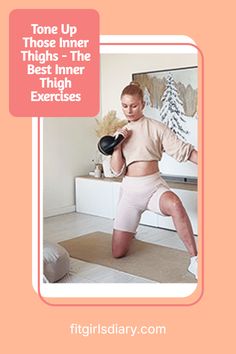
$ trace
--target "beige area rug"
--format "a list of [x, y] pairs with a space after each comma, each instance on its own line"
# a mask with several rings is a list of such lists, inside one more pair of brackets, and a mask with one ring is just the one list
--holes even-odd
[[195, 283], [196, 281], [193, 275], [186, 270], [189, 264], [189, 256], [187, 252], [182, 251], [145, 242], [134, 239], [130, 249], [126, 257], [116, 259], [112, 257], [111, 250], [111, 235], [101, 232], [95, 232], [58, 243], [62, 246], [67, 249], [71, 257], [88, 262], [101, 265], [134, 275], [156, 281], [162, 283]]

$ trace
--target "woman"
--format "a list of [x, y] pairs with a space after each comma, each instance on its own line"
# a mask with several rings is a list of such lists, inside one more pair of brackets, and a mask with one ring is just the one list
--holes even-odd
[[149, 210], [159, 214], [172, 217], [176, 230], [187, 249], [191, 258], [188, 270], [197, 278], [197, 271], [198, 265], [197, 250], [191, 224], [188, 216], [178, 196], [170, 190], [167, 184], [160, 176], [158, 163], [161, 159], [163, 151], [173, 157], [180, 162], [189, 160], [197, 165], [197, 152], [193, 146], [178, 139], [176, 135], [163, 123], [147, 118], [143, 114], [144, 105], [143, 92], [137, 83], [133, 82], [124, 88], [121, 95], [122, 110], [128, 121], [127, 125], [119, 131], [124, 137], [122, 143], [115, 148], [111, 158], [111, 169], [115, 176], [125, 173], [122, 183], [120, 197], [117, 209], [117, 213], [114, 224], [112, 243], [112, 250], [113, 256], [117, 258], [125, 256], [134, 237], [143, 211]]

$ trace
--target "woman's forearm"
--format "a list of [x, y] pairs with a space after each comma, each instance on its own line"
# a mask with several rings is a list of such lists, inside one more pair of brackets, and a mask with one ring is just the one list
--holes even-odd
[[114, 150], [114, 151], [112, 155], [110, 164], [111, 166], [112, 171], [113, 171], [117, 174], [119, 174], [122, 170], [125, 163], [125, 161], [123, 157], [122, 152], [121, 145]]

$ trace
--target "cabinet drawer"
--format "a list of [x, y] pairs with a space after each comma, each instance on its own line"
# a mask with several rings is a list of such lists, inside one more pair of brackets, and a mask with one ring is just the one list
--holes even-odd
[[91, 179], [76, 178], [76, 211], [78, 212], [85, 213], [98, 216], [112, 218], [113, 216], [113, 207], [112, 188], [112, 184], [99, 181]]

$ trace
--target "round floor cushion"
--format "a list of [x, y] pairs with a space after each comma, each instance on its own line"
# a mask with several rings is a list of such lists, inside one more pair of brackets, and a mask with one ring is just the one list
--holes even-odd
[[66, 249], [59, 245], [48, 241], [44, 241], [43, 246], [43, 272], [44, 276], [48, 281], [49, 282], [55, 282], [59, 280], [66, 275], [69, 271], [69, 265], [70, 261], [69, 259], [69, 255]]

